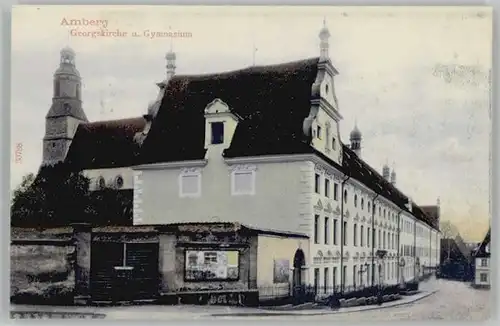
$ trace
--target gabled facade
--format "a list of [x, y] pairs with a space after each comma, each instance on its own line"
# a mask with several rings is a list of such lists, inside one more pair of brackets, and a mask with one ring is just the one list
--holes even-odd
[[339, 125], [342, 118], [334, 88], [334, 78], [338, 72], [328, 57], [325, 48], [325, 30], [320, 33], [320, 57], [276, 65], [255, 67], [212, 75], [188, 76], [178, 75], [169, 80], [162, 103], [141, 148], [137, 164], [134, 168], [134, 225], [178, 223], [220, 222], [236, 222], [262, 229], [270, 229], [307, 235], [311, 240], [302, 271], [302, 281], [320, 287], [371, 285], [380, 283], [391, 284], [413, 280], [438, 265], [440, 252], [439, 211], [432, 218], [395, 187], [395, 172], [388, 181], [361, 159], [361, 134], [352, 134], [350, 148], [340, 141]]
[[475, 276], [473, 284], [475, 287], [484, 288], [491, 288], [491, 263], [490, 259], [491, 255], [490, 248], [491, 227], [487, 233], [484, 239], [480, 245], [475, 251], [474, 255], [475, 263]]

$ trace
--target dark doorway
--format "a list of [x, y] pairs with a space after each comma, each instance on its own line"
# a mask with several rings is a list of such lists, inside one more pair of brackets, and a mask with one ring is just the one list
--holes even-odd
[[293, 289], [294, 303], [298, 304], [302, 303], [305, 299], [305, 289], [303, 273], [303, 266], [305, 266], [305, 257], [304, 253], [302, 249], [297, 249], [297, 250], [294, 256], [294, 261], [293, 268], [294, 266], [293, 275]]

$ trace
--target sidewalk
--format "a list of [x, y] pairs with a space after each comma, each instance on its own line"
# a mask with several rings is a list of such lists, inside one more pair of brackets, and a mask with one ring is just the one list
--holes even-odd
[[412, 296], [404, 297], [399, 300], [385, 303], [381, 305], [377, 305], [349, 307], [333, 310], [327, 307], [299, 310], [274, 310], [259, 308], [233, 307], [221, 306], [206, 306], [184, 305], [169, 306], [163, 305], [143, 305], [111, 307], [66, 307], [44, 306], [11, 305], [11, 311], [18, 312], [49, 312], [66, 313], [105, 314], [107, 319], [127, 319], [137, 320], [158, 319], [163, 320], [184, 319], [199, 319], [219, 317], [239, 317], [282, 316], [309, 316], [348, 313], [388, 308], [409, 304], [423, 299], [437, 292], [436, 288], [432, 286], [436, 283], [432, 279], [421, 283], [421, 292]]

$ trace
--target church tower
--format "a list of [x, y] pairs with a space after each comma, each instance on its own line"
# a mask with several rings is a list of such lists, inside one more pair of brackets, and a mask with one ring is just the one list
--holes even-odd
[[361, 149], [362, 135], [356, 123], [353, 130], [351, 131], [350, 136], [350, 140], [351, 146], [350, 144], [350, 149], [353, 150], [356, 155], [361, 158]]
[[81, 77], [75, 65], [75, 53], [70, 47], [66, 47], [60, 51], [60, 63], [59, 67], [54, 74], [54, 78], [52, 104], [46, 118], [46, 122], [45, 135], [43, 139], [43, 165], [51, 165], [64, 160], [68, 151], [76, 131], [78, 124], [82, 122], [89, 122], [82, 108], [81, 93]]

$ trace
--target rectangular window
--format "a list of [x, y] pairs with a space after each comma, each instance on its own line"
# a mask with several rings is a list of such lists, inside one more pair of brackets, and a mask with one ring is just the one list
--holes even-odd
[[364, 227], [362, 226], [360, 226], [360, 246], [363, 247], [364, 245]]
[[329, 239], [330, 235], [329, 224], [330, 224], [329, 219], [328, 217], [325, 217], [324, 221], [324, 244], [329, 244]]
[[343, 269], [341, 282], [342, 288], [344, 288], [346, 283], [347, 267], [348, 266], [343, 266]]
[[353, 229], [353, 245], [356, 246], [357, 246], [357, 224], [354, 224]]
[[325, 178], [325, 196], [329, 198], [330, 196], [330, 180]]
[[367, 247], [370, 247], [371, 245], [371, 241], [370, 243], [371, 237], [370, 232], [371, 234], [371, 228], [368, 227], [367, 230]]
[[315, 215], [314, 224], [314, 242], [315, 244], [319, 244], [319, 215]]
[[197, 173], [198, 174], [186, 174], [180, 175], [180, 186], [179, 184], [180, 192], [180, 197], [199, 197], [201, 194], [201, 174]]
[[347, 245], [347, 222], [344, 222], [343, 225], [343, 244], [346, 245]]
[[338, 223], [337, 219], [334, 219], [333, 222], [333, 243], [334, 245], [338, 245], [337, 232], [338, 232], [337, 230], [338, 228], [337, 223]]
[[212, 144], [222, 144], [224, 140], [224, 123], [222, 122], [212, 122], [211, 125], [212, 136], [211, 141]]
[[336, 183], [334, 183], [333, 188], [333, 194], [334, 200], [336, 200], [337, 202], [338, 198], [338, 184]]
[[315, 268], [314, 271], [314, 284], [315, 292], [317, 293], [319, 287], [320, 277], [320, 270], [319, 268]]
[[317, 138], [320, 139], [322, 138], [321, 130], [321, 126], [317, 126]]
[[329, 272], [329, 268], [324, 268], [324, 291], [322, 292], [327, 293], [327, 290], [329, 286], [329, 276], [330, 276]]
[[481, 267], [487, 267], [487, 259], [481, 259]]
[[336, 150], [336, 141], [335, 137], [332, 137], [332, 149], [335, 150]]
[[379, 230], [378, 233], [378, 248], [381, 249], [382, 243], [381, 230]]
[[485, 273], [481, 273], [480, 276], [480, 281], [482, 282], [486, 282], [488, 281], [487, 274]]
[[370, 265], [366, 265], [367, 267], [366, 266], [367, 276], [367, 285], [370, 285], [371, 283], [371, 270]]
[[337, 267], [333, 267], [333, 285], [335, 291], [335, 287], [337, 286]]
[[319, 174], [315, 174], [315, 192], [318, 194], [320, 194], [320, 176]]
[[357, 273], [357, 267], [355, 264], [353, 267], [353, 283], [354, 287], [356, 287]]
[[255, 195], [255, 171], [234, 171], [232, 174], [232, 195]]

